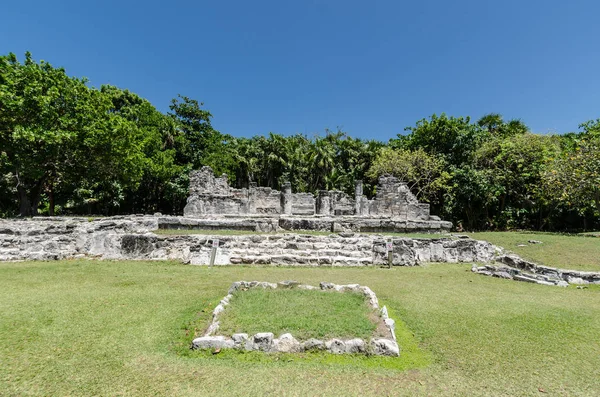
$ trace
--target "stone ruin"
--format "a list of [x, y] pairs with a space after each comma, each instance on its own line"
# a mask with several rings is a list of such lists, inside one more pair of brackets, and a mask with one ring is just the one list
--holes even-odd
[[[389, 317], [386, 306], [380, 309], [377, 297], [373, 291], [368, 287], [356, 284], [338, 285], [326, 282], [321, 282], [319, 287], [303, 284], [293, 281], [285, 281], [278, 283], [251, 281], [239, 281], [233, 283], [227, 294], [213, 310], [211, 322], [203, 336], [195, 338], [192, 342], [191, 349], [234, 349], [250, 351], [260, 351], [268, 353], [297, 353], [311, 351], [324, 351], [335, 354], [364, 354], [396, 357], [400, 355], [400, 348], [397, 343], [395, 331], [395, 321]], [[220, 327], [220, 316], [230, 304], [234, 293], [238, 293], [252, 288], [261, 289], [290, 289], [311, 290], [335, 293], [353, 292], [363, 294], [371, 308], [379, 312], [382, 328], [386, 330], [386, 335], [372, 338], [368, 341], [358, 338], [345, 340], [334, 338], [327, 341], [323, 341], [312, 338], [305, 341], [298, 341], [290, 333], [286, 333], [276, 338], [272, 332], [261, 332], [250, 336], [245, 333], [238, 333], [231, 335], [218, 335]]]
[[[376, 195], [373, 199], [368, 199], [363, 193], [363, 183], [360, 179], [356, 181], [354, 198], [339, 190], [320, 190], [316, 196], [310, 193], [292, 193], [291, 182], [285, 182], [280, 191], [265, 187], [259, 187], [253, 182], [249, 187], [240, 189], [230, 187], [226, 175], [217, 178], [210, 167], [206, 166], [199, 170], [190, 172], [190, 195], [184, 210], [184, 217], [201, 219], [230, 218], [280, 218], [279, 227], [285, 230], [301, 229], [339, 231], [372, 231], [376, 232], [397, 231], [432, 231], [449, 230], [453, 225], [449, 222], [441, 221], [439, 217], [430, 215], [429, 204], [420, 203], [410, 191], [407, 184], [394, 177], [386, 175], [379, 178]], [[296, 217], [304, 220], [302, 222], [294, 221]], [[322, 219], [330, 219], [329, 223]]]
[[[416, 266], [426, 263], [477, 263], [471, 271], [483, 275], [554, 286], [600, 284], [600, 273], [555, 268], [534, 264], [488, 242], [475, 240], [458, 235], [451, 235], [425, 238], [396, 237], [392, 239], [380, 234], [363, 234], [351, 232], [326, 235], [287, 233], [231, 235], [167, 235], [155, 234], [154, 231], [179, 225], [190, 227], [199, 225], [197, 220], [183, 217], [165, 216], [118, 216], [106, 218], [44, 217], [13, 219], [0, 219], [0, 261], [58, 260], [73, 259], [134, 260], [174, 260], [193, 265], [208, 265], [211, 251], [218, 244], [215, 265], [250, 265], [332, 267], [388, 266], [391, 251], [392, 266]], [[252, 223], [242, 223], [249, 227]]]

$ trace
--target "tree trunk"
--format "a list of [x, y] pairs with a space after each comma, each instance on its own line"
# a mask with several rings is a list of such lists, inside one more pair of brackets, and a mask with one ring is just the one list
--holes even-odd
[[20, 185], [18, 186], [17, 187], [17, 191], [19, 202], [20, 207], [19, 214], [20, 217], [25, 217], [32, 216], [32, 211], [31, 204], [27, 195], [27, 193], [24, 187]]
[[48, 190], [49, 206], [49, 216], [54, 216], [55, 214], [55, 204], [53, 188], [53, 184], [51, 183]]
[[41, 189], [45, 178], [41, 178], [35, 185], [31, 190], [29, 196], [23, 185], [19, 183], [17, 187], [17, 194], [19, 199], [20, 211], [20, 217], [36, 216], [38, 213], [38, 209], [39, 203], [41, 196]]

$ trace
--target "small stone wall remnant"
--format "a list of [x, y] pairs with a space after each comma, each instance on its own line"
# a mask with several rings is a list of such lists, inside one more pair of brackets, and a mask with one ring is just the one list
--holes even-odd
[[532, 262], [525, 260], [514, 254], [503, 254], [495, 259], [501, 265], [495, 265], [489, 264], [482, 266], [473, 266], [472, 271], [479, 274], [518, 281], [521, 281], [545, 285], [566, 287], [571, 284], [583, 285], [588, 284], [600, 284], [600, 273], [562, 269], [538, 265]]
[[196, 338], [192, 341], [192, 349], [217, 349], [228, 348], [252, 351], [261, 351], [269, 353], [297, 353], [307, 351], [324, 350], [333, 354], [367, 354], [389, 356], [400, 356], [400, 348], [396, 342], [395, 327], [395, 321], [389, 317], [388, 312], [385, 306], [380, 310], [380, 320], [389, 333], [389, 338], [371, 338], [368, 342], [358, 338], [346, 340], [334, 339], [323, 341], [312, 338], [302, 342], [298, 341], [289, 333], [284, 334], [277, 338], [270, 332], [263, 332], [250, 336], [245, 333], [237, 333], [230, 336], [218, 335], [220, 322], [219, 317], [223, 313], [233, 297], [233, 293], [244, 291], [253, 288], [271, 289], [282, 288], [289, 289], [294, 288], [308, 290], [346, 292], [355, 292], [363, 294], [373, 309], [379, 310], [378, 300], [375, 294], [370, 288], [356, 284], [341, 285], [325, 282], [321, 282], [319, 287], [303, 284], [293, 281], [285, 281], [277, 284], [268, 282], [248, 281], [239, 281], [232, 284], [227, 294], [213, 310], [211, 322], [203, 336]]

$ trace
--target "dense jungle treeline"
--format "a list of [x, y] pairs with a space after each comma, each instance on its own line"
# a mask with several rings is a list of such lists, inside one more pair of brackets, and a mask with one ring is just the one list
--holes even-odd
[[267, 136], [240, 138], [216, 131], [211, 124], [212, 115], [197, 100], [182, 96], [173, 99], [168, 113], [162, 113], [146, 100], [131, 92], [109, 85], [93, 88], [84, 79], [68, 76], [64, 70], [43, 61], [35, 62], [28, 52], [22, 64], [13, 53], [0, 58], [0, 216], [150, 213], [181, 214], [187, 196], [189, 171], [209, 164], [217, 174], [227, 173], [233, 186], [246, 187], [252, 181], [277, 189], [286, 180], [290, 180], [295, 191], [314, 192], [320, 189], [339, 189], [352, 194], [355, 179], [363, 179], [366, 195], [374, 195], [377, 177], [387, 172], [404, 179], [420, 200], [431, 204], [432, 212], [467, 230], [488, 229], [582, 230], [600, 228], [600, 119], [581, 123], [579, 131], [560, 135], [534, 135], [521, 120], [504, 120], [500, 114], [489, 114], [476, 121], [466, 117], [453, 117], [442, 114], [423, 119], [387, 143], [353, 138], [341, 131], [328, 131], [314, 137], [299, 134], [287, 136], [271, 133]]

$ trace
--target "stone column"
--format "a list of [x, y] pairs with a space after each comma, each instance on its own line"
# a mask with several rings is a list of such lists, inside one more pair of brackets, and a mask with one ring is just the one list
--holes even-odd
[[355, 183], [355, 215], [361, 215], [362, 211], [363, 191], [363, 181], [361, 180], [356, 180]]
[[280, 203], [281, 201], [281, 208], [282, 214], [288, 215], [292, 215], [292, 195], [291, 184], [288, 180], [282, 184], [281, 198]]
[[318, 193], [316, 205], [317, 209], [316, 210], [318, 215], [332, 215], [332, 201], [330, 192], [326, 190], [320, 190]]

